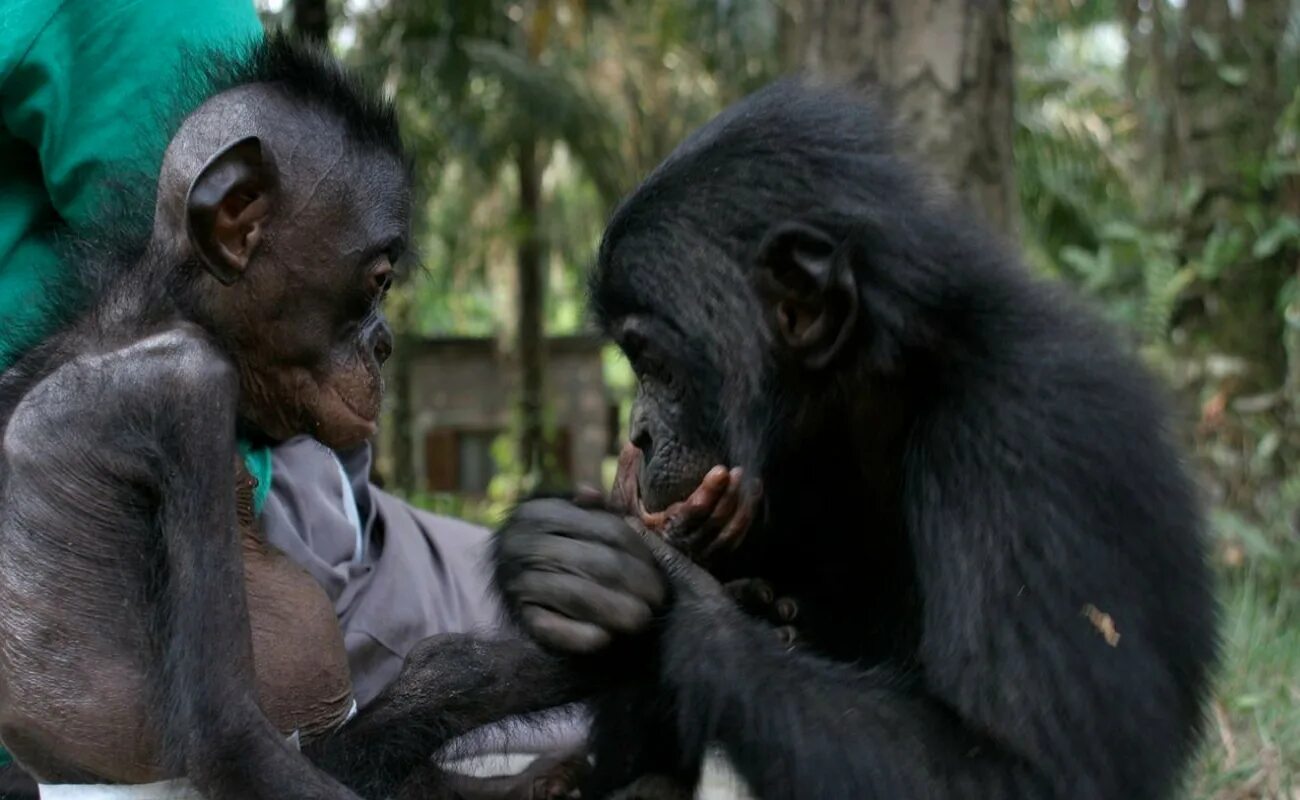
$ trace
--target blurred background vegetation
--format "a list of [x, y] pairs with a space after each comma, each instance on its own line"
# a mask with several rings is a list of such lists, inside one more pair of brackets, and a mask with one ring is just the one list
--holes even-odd
[[[418, 169], [417, 258], [393, 297], [390, 311], [403, 342], [389, 368], [391, 400], [376, 475], [387, 487], [427, 506], [489, 522], [522, 487], [609, 473], [607, 446], [594, 470], [575, 445], [553, 446], [563, 424], [604, 426], [615, 445], [632, 389], [632, 375], [614, 351], [593, 344], [601, 384], [595, 405], [573, 405], [570, 384], [551, 373], [552, 339], [583, 339], [583, 276], [612, 205], [690, 130], [732, 101], [777, 75], [800, 69], [840, 76], [878, 92], [900, 118], [917, 159], [1020, 247], [1033, 270], [1072, 283], [1120, 326], [1174, 390], [1180, 428], [1204, 485], [1221, 578], [1227, 656], [1200, 765], [1188, 783], [1189, 798], [1300, 798], [1300, 282], [1300, 4], [1282, 0], [477, 0], [258, 0], [266, 19], [329, 42], [346, 60], [377, 77], [397, 102]], [[456, 414], [453, 400], [435, 407], [419, 377], [420, 359], [449, 342], [488, 341], [486, 365], [510, 378], [503, 386], [466, 390], [458, 403], [505, 409], [505, 422], [477, 425], [478, 440], [437, 427]], [[560, 420], [560, 406], [588, 409], [611, 419]]]

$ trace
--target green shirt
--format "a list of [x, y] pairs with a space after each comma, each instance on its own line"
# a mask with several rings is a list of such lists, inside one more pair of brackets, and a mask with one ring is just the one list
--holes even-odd
[[75, 227], [96, 210], [106, 179], [123, 171], [156, 176], [169, 132], [162, 129], [168, 102], [177, 95], [175, 81], [184, 51], [245, 43], [263, 32], [251, 0], [4, 0], [0, 20], [0, 370], [6, 367], [52, 324], [41, 307], [46, 288], [64, 280], [49, 238], [54, 225], [62, 219]]
[[[65, 279], [50, 237], [60, 220], [75, 228], [99, 209], [106, 180], [119, 176], [156, 176], [170, 132], [163, 127], [176, 97], [183, 53], [245, 44], [263, 34], [252, 0], [0, 0], [5, 5], [0, 17], [0, 371], [55, 323], [42, 306], [47, 288]], [[246, 462], [259, 482], [256, 505], [260, 509], [270, 485], [269, 453], [245, 449]]]

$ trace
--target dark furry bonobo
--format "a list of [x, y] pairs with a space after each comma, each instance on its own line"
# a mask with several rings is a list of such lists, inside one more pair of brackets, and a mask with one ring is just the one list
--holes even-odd
[[933, 197], [891, 149], [884, 125], [871, 107], [846, 92], [789, 81], [758, 92], [695, 133], [620, 206], [607, 229], [591, 285], [596, 315], [634, 365], [640, 384], [631, 433], [643, 456], [638, 482], [641, 503], [652, 513], [688, 495], [716, 463], [739, 466], [763, 487], [762, 504], [740, 548], [710, 565], [718, 576], [759, 575], [799, 601], [802, 648], [789, 652], [762, 623], [739, 612], [714, 577], [621, 516], [551, 501], [522, 505], [497, 537], [498, 582], [517, 620], [552, 649], [585, 655], [627, 681], [595, 702], [595, 771], [582, 796], [603, 797], [647, 772], [693, 786], [706, 745], [719, 744], [759, 798], [1017, 798], [1111, 800], [1170, 797], [1197, 740], [1217, 640], [1199, 505], [1166, 430], [1167, 417], [1152, 381], [1106, 329], [1060, 291], [1036, 281], [965, 213]]
[[[24, 768], [45, 783], [140, 783], [186, 774], [205, 795], [223, 798], [347, 798], [355, 796], [292, 748], [285, 735], [297, 730], [308, 754], [370, 798], [388, 796], [418, 766], [425, 797], [473, 796], [472, 782], [430, 780], [429, 757], [447, 739], [499, 718], [567, 702], [577, 689], [562, 661], [525, 642], [478, 642], [457, 635], [428, 640], [412, 651], [396, 684], [347, 725], [352, 699], [345, 651], [332, 606], [317, 583], [262, 539], [251, 512], [251, 480], [236, 453], [236, 430], [271, 442], [305, 432], [334, 447], [355, 446], [374, 432], [381, 396], [380, 368], [393, 341], [379, 309], [408, 232], [408, 174], [391, 108], [360, 88], [329, 59], [274, 36], [239, 61], [212, 63], [204, 97], [181, 123], [166, 152], [152, 206], [152, 231], [122, 224], [82, 243], [70, 257], [84, 284], [72, 321], [0, 377], [0, 644], [0, 738]], [[492, 793], [528, 797], [531, 775], [519, 790], [493, 782]]]

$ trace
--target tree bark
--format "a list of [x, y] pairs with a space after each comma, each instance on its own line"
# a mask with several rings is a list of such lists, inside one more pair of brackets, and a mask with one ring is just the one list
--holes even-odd
[[537, 156], [538, 144], [533, 137], [525, 137], [518, 144], [516, 158], [519, 195], [518, 222], [521, 229], [517, 252], [519, 302], [517, 335], [521, 375], [520, 400], [520, 459], [523, 472], [545, 482], [544, 433], [544, 402], [545, 348], [544, 313], [546, 294], [544, 247], [539, 226], [541, 195], [541, 175]]
[[1217, 196], [1238, 197], [1241, 183], [1239, 171], [1244, 157], [1261, 156], [1272, 141], [1272, 122], [1277, 119], [1286, 103], [1279, 86], [1279, 57], [1289, 12], [1289, 0], [1252, 0], [1243, 4], [1240, 13], [1234, 13], [1228, 0], [1186, 0], [1176, 55], [1172, 103], [1175, 149], [1170, 177], [1198, 176], [1204, 181], [1208, 200]]
[[[1166, 182], [1178, 187], [1195, 180], [1202, 188], [1200, 200], [1184, 223], [1186, 250], [1194, 254], [1218, 223], [1240, 217], [1242, 204], [1274, 202], [1260, 195], [1257, 172], [1266, 159], [1275, 134], [1274, 126], [1287, 103], [1279, 81], [1279, 61], [1289, 13], [1289, 0], [1253, 0], [1237, 5], [1224, 0], [1186, 0], [1174, 48], [1173, 78], [1169, 82], [1167, 104], [1170, 109], [1169, 153], [1165, 168]], [[1277, 258], [1259, 264], [1238, 266], [1224, 274], [1216, 284], [1215, 344], [1260, 366], [1259, 379], [1262, 386], [1275, 386], [1285, 380], [1287, 365], [1282, 323], [1275, 306], [1283, 285], [1293, 273], [1294, 265]]]
[[919, 162], [945, 181], [996, 228], [1013, 237], [1019, 225], [1019, 208], [1013, 168], [1013, 65], [1009, 26], [1009, 0], [790, 0], [790, 16], [781, 29], [787, 65], [836, 78], [878, 93], [908, 134], [903, 139]]
[[307, 40], [323, 44], [328, 42], [330, 27], [330, 19], [326, 0], [292, 0], [291, 8], [292, 14], [291, 26], [293, 31]]

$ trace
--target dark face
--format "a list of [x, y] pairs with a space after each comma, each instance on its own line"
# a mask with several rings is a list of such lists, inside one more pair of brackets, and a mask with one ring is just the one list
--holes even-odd
[[698, 486], [708, 469], [725, 460], [724, 433], [715, 423], [718, 417], [714, 404], [701, 396], [698, 385], [691, 386], [692, 378], [699, 384], [700, 374], [693, 375], [689, 362], [674, 356], [673, 349], [664, 345], [673, 338], [673, 332], [661, 320], [649, 315], [629, 315], [613, 322], [611, 331], [620, 347], [631, 363], [638, 379], [638, 387], [630, 422], [630, 440], [641, 451], [642, 459], [638, 482], [641, 501], [647, 511], [657, 511], [688, 496]]
[[408, 235], [409, 193], [405, 171], [397, 157], [384, 152], [365, 152], [337, 135], [305, 134], [314, 153], [304, 158], [286, 144], [258, 142], [228, 151], [230, 164], [211, 175], [200, 175], [190, 193], [190, 235], [210, 271], [228, 286], [213, 285], [203, 297], [210, 323], [236, 357], [241, 376], [241, 417], [274, 440], [305, 432], [334, 448], [354, 446], [374, 434], [382, 397], [381, 365], [392, 351], [392, 335], [379, 309]]
[[[838, 368], [858, 315], [855, 282], [838, 250], [838, 238], [814, 226], [778, 221], [753, 240], [719, 246], [719, 237], [692, 228], [688, 220], [675, 220], [671, 210], [656, 210], [652, 226], [603, 244], [592, 293], [603, 325], [630, 360], [639, 382], [630, 427], [631, 441], [643, 454], [637, 485], [646, 511], [657, 511], [690, 495], [713, 466], [742, 467], [751, 481], [767, 481], [769, 449], [781, 441], [799, 441], [812, 432], [829, 407], [825, 377]], [[634, 196], [625, 207], [649, 218]], [[753, 254], [738, 262], [736, 253]]]

